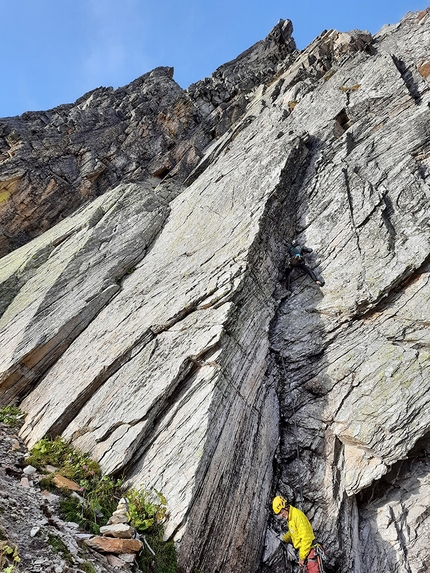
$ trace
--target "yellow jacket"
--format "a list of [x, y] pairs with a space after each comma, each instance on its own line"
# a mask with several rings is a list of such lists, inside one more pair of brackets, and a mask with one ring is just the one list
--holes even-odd
[[290, 505], [288, 519], [288, 532], [283, 537], [283, 539], [286, 543], [291, 541], [294, 547], [299, 550], [299, 558], [305, 560], [311, 550], [312, 543], [315, 538], [311, 524], [305, 515], [302, 511]]

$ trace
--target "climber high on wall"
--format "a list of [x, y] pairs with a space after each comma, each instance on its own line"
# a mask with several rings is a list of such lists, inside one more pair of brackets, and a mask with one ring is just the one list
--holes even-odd
[[283, 541], [292, 543], [295, 549], [299, 550], [299, 565], [305, 573], [324, 573], [322, 561], [325, 557], [324, 551], [321, 545], [315, 541], [314, 533], [311, 525], [305, 514], [300, 510], [290, 505], [286, 499], [280, 496], [276, 496], [273, 500], [272, 505], [275, 514], [279, 515], [287, 521], [288, 530], [282, 537]]
[[303, 255], [305, 253], [310, 253], [314, 250], [305, 246], [300, 246], [295, 240], [288, 246], [288, 250], [290, 257], [288, 266], [285, 272], [286, 289], [291, 291], [291, 274], [294, 269], [299, 269], [303, 272], [309, 275], [316, 284], [321, 287], [324, 286], [325, 282], [322, 278], [318, 278], [312, 270], [311, 268], [306, 265]]

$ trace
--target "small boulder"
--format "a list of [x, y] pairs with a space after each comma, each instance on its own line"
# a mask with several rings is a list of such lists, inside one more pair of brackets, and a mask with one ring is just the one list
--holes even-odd
[[110, 565], [115, 568], [124, 568], [125, 563], [123, 560], [112, 554], [107, 554], [106, 557], [109, 564]]
[[29, 465], [24, 468], [23, 473], [28, 476], [32, 475], [37, 472], [36, 468], [31, 465]]
[[135, 559], [136, 559], [136, 555], [134, 553], [132, 554], [122, 554], [120, 558], [121, 558], [121, 560], [127, 563], [131, 563], [130, 564], [134, 563]]
[[79, 485], [75, 482], [71, 480], [60, 475], [56, 475], [53, 479], [53, 482], [56, 487], [61, 488], [68, 489], [72, 491], [80, 491], [81, 489]]
[[97, 536], [90, 539], [84, 540], [84, 543], [95, 550], [103, 553], [126, 554], [135, 553], [139, 552], [143, 544], [140, 540], [134, 539], [123, 539]]
[[45, 466], [45, 470], [49, 473], [54, 473], [58, 471], [58, 468], [49, 464]]
[[112, 537], [124, 539], [130, 539], [134, 536], [135, 530], [134, 528], [126, 524], [122, 523], [112, 524], [104, 526], [100, 528], [100, 532], [103, 536], [108, 537]]
[[107, 524], [110, 525], [114, 524], [118, 524], [122, 523], [123, 524], [127, 524], [129, 521], [127, 515], [123, 514], [119, 514], [117, 515], [112, 515], [109, 519]]
[[21, 480], [21, 485], [26, 488], [29, 488], [30, 486], [30, 482], [28, 478], [26, 477], [22, 477]]

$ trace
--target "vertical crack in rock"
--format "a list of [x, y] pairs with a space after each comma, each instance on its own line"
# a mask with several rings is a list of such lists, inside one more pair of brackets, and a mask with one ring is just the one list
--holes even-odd
[[[181, 542], [180, 554], [184, 563], [195, 562], [203, 570], [220, 570], [227, 566], [239, 571], [248, 571], [255, 568], [262, 538], [254, 539], [257, 526], [258, 513], [243, 507], [241, 500], [249, 497], [248, 490], [252, 490], [256, 508], [263, 502], [265, 489], [268, 494], [272, 472], [270, 451], [262, 452], [261, 432], [266, 428], [273, 432], [274, 401], [273, 386], [263, 378], [267, 356], [266, 335], [258, 342], [257, 332], [249, 331], [248, 320], [254, 325], [254, 317], [248, 315], [254, 296], [261, 306], [258, 313], [267, 305], [268, 289], [267, 275], [269, 268], [276, 278], [285, 255], [285, 242], [293, 233], [294, 220], [289, 219], [295, 212], [295, 192], [310, 160], [309, 150], [301, 140], [281, 172], [279, 183], [266, 204], [264, 217], [248, 258], [247, 278], [241, 290], [234, 299], [234, 311], [223, 339], [224, 349], [217, 361], [223, 365], [212, 402], [215, 409], [211, 417], [213, 427], [200, 464], [195, 487], [194, 500], [188, 512], [184, 536]], [[259, 364], [255, 355], [252, 359], [248, 348], [251, 340], [266, 349], [258, 351]], [[242, 531], [238, 542], [224, 524], [235, 523], [235, 531]], [[224, 555], [219, 555], [216, 550], [221, 532], [223, 536]], [[190, 533], [200, 530], [205, 542], [200, 544]], [[238, 357], [229, 356], [231, 344], [236, 350]], [[241, 468], [239, 473], [235, 461], [237, 455], [241, 460]], [[257, 379], [250, 378], [257, 368], [261, 371]], [[236, 501], [226, 502], [233, 490]], [[227, 404], [221, 410], [217, 406], [218, 400]], [[212, 509], [209, 513], [204, 509], [209, 503]], [[273, 451], [275, 434], [270, 439]], [[218, 531], [218, 540], [214, 537], [213, 531]], [[251, 383], [253, 388], [251, 395], [248, 389]], [[221, 397], [215, 398], [222, 388]], [[214, 487], [218, 495], [213, 496]], [[239, 365], [243, 359], [246, 365]]]
[[420, 89], [414, 76], [412, 72], [405, 63], [405, 62], [399, 59], [392, 55], [393, 62], [399, 71], [402, 78], [412, 98], [417, 105], [421, 104], [422, 99]]
[[[324, 264], [326, 284], [320, 299], [307, 277], [296, 277], [290, 297], [282, 301], [270, 332], [272, 351], [281, 354], [286, 362], [288, 384], [279, 373], [275, 358], [271, 362], [270, 375], [278, 381], [281, 412], [280, 440], [272, 492], [284, 494], [295, 504], [299, 503], [298, 464], [301, 468], [304, 494], [303, 509], [312, 521], [317, 536], [330, 551], [330, 566], [339, 571], [392, 571], [396, 562], [414, 561], [411, 571], [425, 571], [425, 558], [418, 562], [409, 554], [412, 542], [407, 524], [402, 529], [403, 539], [391, 550], [388, 538], [371, 535], [365, 540], [371, 554], [366, 559], [362, 537], [361, 508], [357, 511], [354, 499], [356, 488], [378, 482], [394, 461], [403, 457], [414, 442], [429, 427], [425, 419], [417, 426], [422, 406], [417, 401], [426, 401], [423, 374], [429, 367], [426, 343], [428, 336], [420, 325], [428, 320], [428, 297], [423, 290], [428, 282], [428, 241], [422, 231], [426, 226], [422, 205], [429, 202], [421, 193], [418, 219], [411, 225], [402, 199], [396, 201], [415, 180], [400, 167], [396, 174], [383, 166], [393, 163], [393, 157], [405, 157], [405, 140], [411, 151], [418, 148], [412, 140], [424, 141], [428, 138], [417, 125], [412, 138], [402, 140], [402, 153], [388, 152], [391, 127], [380, 123], [378, 139], [367, 132], [367, 141], [361, 135], [364, 124], [374, 111], [369, 101], [366, 115], [358, 116], [360, 90], [375, 89], [380, 80], [375, 75], [373, 88], [363, 81], [358, 89], [350, 94], [348, 117], [352, 137], [339, 137], [330, 149], [322, 144], [318, 167], [318, 177], [327, 169], [324, 185], [315, 182], [313, 173], [304, 181], [297, 223], [300, 233], [298, 239], [331, 259]], [[410, 126], [412, 108], [392, 100], [388, 103], [395, 114], [402, 107], [404, 125]], [[290, 117], [303, 122], [307, 111], [302, 100]], [[341, 188], [337, 182], [340, 173], [346, 185], [346, 200], [341, 210], [339, 203]], [[363, 169], [359, 155], [363, 153], [378, 160]], [[378, 507], [366, 525], [375, 532], [383, 526], [375, 523]], [[406, 331], [411, 344], [399, 350], [395, 342], [403, 338]], [[348, 299], [353, 275], [352, 304], [347, 312], [341, 301]], [[350, 237], [359, 242], [359, 260], [348, 243]], [[362, 191], [348, 175], [349, 170], [360, 175]], [[295, 451], [295, 421], [298, 429], [300, 462]], [[261, 571], [277, 571], [276, 566], [265, 562]], [[276, 522], [269, 522], [268, 540], [277, 527]], [[295, 410], [288, 386], [294, 394], [298, 406]], [[389, 260], [383, 274], [376, 268]], [[406, 242], [411, 261], [403, 257]], [[358, 331], [354, 323], [357, 319], [361, 322]], [[337, 228], [337, 221], [343, 221], [343, 228]], [[396, 269], [389, 279], [392, 264]], [[323, 202], [328, 193], [330, 202]], [[390, 561], [384, 558], [391, 551]], [[308, 110], [313, 103], [307, 99]], [[379, 250], [384, 239], [386, 247]]]
[[350, 215], [351, 224], [355, 234], [356, 240], [357, 249], [361, 257], [361, 251], [360, 244], [359, 235], [357, 231], [354, 219], [354, 211], [351, 193], [350, 189], [348, 173], [346, 167], [342, 171], [344, 175], [345, 181], [345, 186], [347, 195], [349, 211]]

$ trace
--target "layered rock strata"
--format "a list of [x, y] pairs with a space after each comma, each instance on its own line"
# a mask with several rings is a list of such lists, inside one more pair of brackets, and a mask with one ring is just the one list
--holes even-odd
[[[272, 84], [255, 87], [259, 74], [242, 72], [253, 65], [250, 51], [190, 92], [202, 116], [212, 117], [219, 105], [219, 81], [238, 83], [238, 91], [225, 92], [225, 102], [238, 97], [242, 85], [248, 98], [234, 124], [206, 149], [197, 168], [173, 171], [158, 185], [144, 174], [139, 182], [119, 184], [31, 242], [0, 260], [2, 345], [0, 389], [4, 404], [17, 399], [28, 415], [21, 434], [30, 445], [45, 434], [60, 434], [96, 458], [107, 473], [126, 473], [130, 484], [160, 489], [168, 500], [170, 516], [166, 533], [177, 539], [181, 571], [279, 571], [285, 564], [280, 553], [264, 551], [279, 526], [270, 517], [270, 497], [279, 492], [302, 505], [329, 554], [328, 570], [345, 571], [425, 572], [430, 554], [426, 546], [430, 419], [429, 415], [429, 205], [430, 93], [428, 84], [430, 16], [427, 12], [408, 14], [398, 25], [384, 28], [375, 38], [363, 32], [326, 31], [303, 52], [293, 54], [289, 24], [281, 23], [263, 46], [284, 45]], [[327, 282], [322, 290], [306, 276], [295, 275], [290, 296], [281, 282], [289, 243], [293, 238], [315, 249], [307, 261]]]

